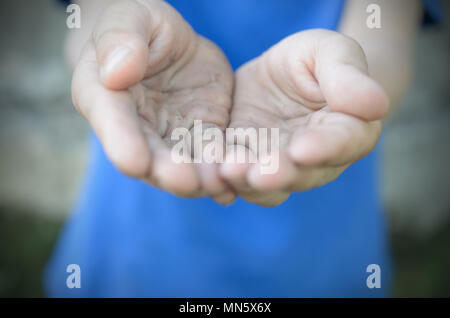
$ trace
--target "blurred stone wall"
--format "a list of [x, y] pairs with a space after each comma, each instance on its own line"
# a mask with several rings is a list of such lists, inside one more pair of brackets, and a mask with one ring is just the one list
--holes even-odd
[[[64, 9], [47, 0], [9, 0], [0, 2], [0, 42], [2, 47], [0, 54], [0, 206], [42, 215], [64, 217], [74, 202], [80, 181], [83, 177], [87, 156], [87, 124], [72, 107], [70, 96], [70, 71], [66, 68], [62, 55], [62, 48], [66, 30]], [[449, 88], [450, 52], [450, 33], [448, 25], [422, 30], [417, 45], [416, 78], [401, 108], [387, 123], [383, 141], [382, 192], [393, 221], [393, 228], [427, 234], [438, 227], [450, 217], [450, 146], [450, 92]], [[448, 11], [448, 2], [444, 2]]]
[[[397, 111], [386, 123], [383, 140], [384, 154], [382, 169], [383, 173], [383, 183], [382, 192], [392, 220], [392, 226], [394, 230], [406, 230], [423, 235], [427, 235], [438, 229], [440, 225], [450, 221], [450, 25], [447, 20], [438, 25], [423, 28], [418, 39], [416, 49], [415, 76], [407, 95]], [[444, 9], [446, 18], [450, 17], [450, 1], [441, 1]]]
[[71, 75], [65, 64], [62, 52], [66, 29], [65, 24], [65, 8], [56, 4], [56, 1], [42, 0], [9, 0], [0, 2], [0, 131], [0, 207], [59, 217], [66, 215], [74, 201], [78, 184], [82, 177], [86, 160], [87, 125], [72, 107], [70, 93]]

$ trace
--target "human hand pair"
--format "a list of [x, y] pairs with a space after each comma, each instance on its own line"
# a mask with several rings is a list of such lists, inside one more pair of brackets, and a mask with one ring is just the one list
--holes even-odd
[[[381, 87], [368, 76], [364, 54], [356, 42], [338, 33], [322, 30], [305, 31], [288, 37], [259, 57], [241, 67], [234, 76], [226, 58], [219, 48], [206, 39], [196, 34], [177, 12], [165, 2], [157, 0], [127, 1], [116, 2], [105, 10], [81, 56], [74, 72], [72, 89], [74, 105], [92, 126], [111, 161], [123, 172], [179, 196], [188, 197], [210, 196], [219, 203], [228, 204], [239, 194], [246, 200], [265, 206], [277, 205], [286, 200], [290, 192], [305, 190], [329, 182], [338, 176], [345, 168], [371, 151], [376, 144], [381, 130], [381, 118], [386, 114], [388, 107], [387, 97]], [[215, 127], [223, 131], [228, 127], [257, 128], [280, 128], [280, 168], [273, 174], [262, 174], [258, 163], [238, 163], [228, 159], [223, 163], [177, 163], [172, 160], [171, 151], [174, 142], [170, 139], [173, 129], [183, 127], [192, 131], [194, 120], [201, 120], [205, 127]], [[243, 143], [235, 149], [244, 152], [252, 152], [248, 144]]]

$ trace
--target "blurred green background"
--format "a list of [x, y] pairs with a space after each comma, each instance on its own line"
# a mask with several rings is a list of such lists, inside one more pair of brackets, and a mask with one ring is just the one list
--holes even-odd
[[[70, 75], [63, 58], [63, 45], [66, 31], [64, 7], [55, 5], [50, 0], [5, 0], [0, 3], [0, 105], [0, 297], [35, 297], [44, 296], [42, 288], [42, 271], [56, 241], [65, 219], [74, 203], [87, 159], [87, 125], [72, 107], [70, 95]], [[450, 31], [449, 24], [424, 28], [418, 38], [414, 81], [399, 111], [387, 120], [382, 144], [383, 158], [381, 169], [381, 190], [390, 222], [392, 251], [395, 269], [394, 297], [450, 297], [450, 89]], [[449, 1], [443, 1], [447, 17], [450, 12]]]

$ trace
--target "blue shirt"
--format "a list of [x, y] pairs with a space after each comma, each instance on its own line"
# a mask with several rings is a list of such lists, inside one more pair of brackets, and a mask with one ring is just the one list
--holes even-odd
[[[377, 190], [377, 150], [347, 169], [336, 181], [314, 190], [292, 194], [290, 199], [278, 207], [263, 208], [238, 199], [232, 206], [222, 207], [208, 199], [181, 199], [123, 175], [108, 161], [97, 139], [92, 136], [91, 159], [84, 187], [74, 212], [66, 226], [46, 272], [46, 288], [50, 296], [70, 297], [269, 297], [386, 296], [390, 286], [390, 269], [384, 219]], [[224, 51], [234, 68], [259, 55], [271, 46], [290, 34], [310, 28], [336, 29], [343, 7], [343, 1], [330, 0], [302, 1], [237, 0], [219, 1], [197, 0], [174, 0], [170, 2], [198, 32], [218, 44]], [[368, 264], [378, 264], [381, 268], [381, 289], [369, 289], [366, 284]], [[81, 289], [68, 289], [66, 266], [77, 263], [81, 269]]]

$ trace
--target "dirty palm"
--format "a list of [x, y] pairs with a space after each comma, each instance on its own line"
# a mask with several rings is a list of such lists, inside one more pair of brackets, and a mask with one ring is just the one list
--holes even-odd
[[[73, 99], [77, 108], [89, 121], [102, 143], [109, 158], [123, 172], [176, 195], [186, 197], [210, 196], [219, 203], [231, 203], [238, 194], [248, 201], [265, 206], [278, 205], [287, 199], [291, 192], [307, 190], [332, 181], [351, 164], [368, 154], [375, 146], [381, 130], [381, 119], [388, 111], [387, 97], [380, 85], [368, 76], [366, 59], [360, 46], [353, 40], [335, 32], [323, 30], [311, 30], [298, 33], [283, 40], [263, 54], [239, 68], [234, 75], [225, 56], [215, 44], [197, 34], [172, 7], [163, 2], [131, 2], [127, 9], [133, 11], [133, 15], [123, 14], [124, 8], [119, 5], [110, 6], [96, 27], [92, 39], [85, 49], [74, 73], [73, 86]], [[223, 131], [227, 128], [276, 128], [279, 132], [279, 169], [271, 174], [261, 173], [260, 163], [239, 163], [227, 159], [223, 164], [202, 162], [198, 163], [174, 162], [170, 154], [174, 143], [171, 136], [174, 129], [181, 127], [192, 131], [195, 120], [200, 120], [205, 128], [215, 127]], [[236, 142], [235, 152], [241, 152], [247, 157], [258, 150], [251, 147], [243, 138]], [[130, 17], [136, 14], [145, 27], [139, 26]], [[90, 85], [89, 94], [82, 89], [87, 81]], [[111, 23], [117, 23], [121, 26], [111, 31]], [[122, 16], [115, 22], [110, 16]]]

